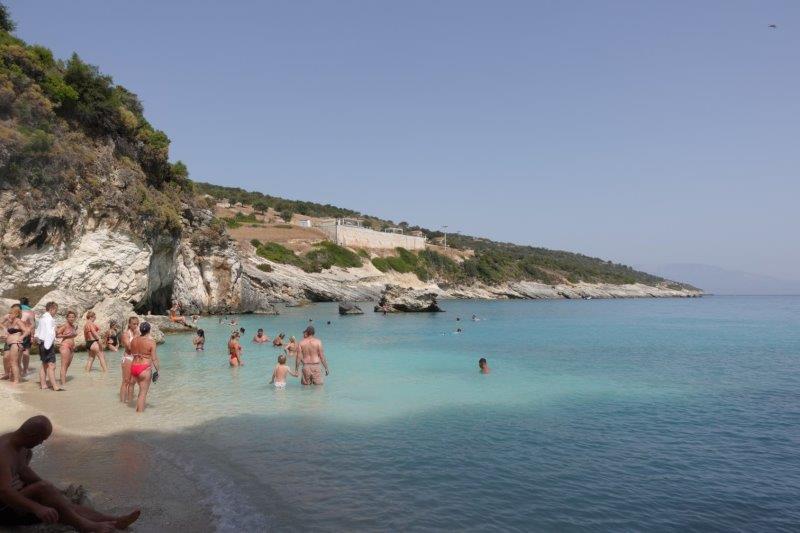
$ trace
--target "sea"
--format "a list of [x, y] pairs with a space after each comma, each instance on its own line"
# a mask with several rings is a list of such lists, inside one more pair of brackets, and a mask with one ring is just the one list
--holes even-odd
[[[362, 303], [363, 316], [339, 316], [334, 302], [282, 309], [279, 316], [202, 317], [198, 323], [207, 335], [206, 351], [194, 351], [190, 335], [171, 335], [158, 349], [163, 366], [144, 417], [149, 433], [136, 437], [153, 446], [156, 461], [177, 465], [203, 489], [203, 505], [213, 512], [217, 531], [799, 531], [800, 522], [800, 297], [712, 297], [689, 299], [486, 301], [442, 301], [446, 313], [381, 315]], [[303, 387], [293, 377], [284, 391], [267, 384], [280, 349], [249, 342], [258, 329], [297, 337], [311, 323], [322, 341], [331, 372], [322, 387]], [[233, 318], [245, 329], [243, 367], [230, 369], [226, 347]], [[110, 403], [117, 388], [116, 378], [103, 381]], [[485, 357], [492, 372], [481, 375], [477, 363]]]

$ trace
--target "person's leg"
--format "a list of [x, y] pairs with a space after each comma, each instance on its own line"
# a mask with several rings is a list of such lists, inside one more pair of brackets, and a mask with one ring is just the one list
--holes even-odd
[[141, 513], [141, 509], [137, 509], [126, 515], [115, 516], [102, 513], [88, 507], [80, 505], [74, 505], [74, 509], [76, 513], [83, 517], [96, 522], [113, 522], [117, 529], [125, 529], [135, 522], [139, 517]]
[[39, 481], [23, 488], [20, 493], [29, 498], [42, 504], [55, 509], [59, 515], [59, 523], [69, 525], [81, 531], [113, 531], [114, 527], [113, 523], [109, 521], [98, 522], [84, 517], [78, 514], [75, 509], [73, 504], [56, 488], [48, 482], [43, 481]]
[[92, 368], [95, 359], [94, 344], [93, 342], [92, 347], [89, 348], [88, 353], [88, 357], [87, 362], [85, 367], [85, 371], [90, 372]]
[[46, 369], [47, 376], [54, 391], [61, 390], [56, 380], [55, 375], [55, 362], [48, 362], [46, 366], [47, 366], [47, 371]]
[[45, 365], [43, 362], [40, 366], [38, 373], [39, 374], [40, 388], [43, 390], [47, 388], [46, 379]]
[[60, 379], [62, 387], [66, 385], [67, 373], [69, 366], [70, 366], [73, 354], [71, 349], [67, 346], [63, 346], [59, 349], [61, 357], [61, 370]]
[[23, 376], [27, 375], [29, 366], [30, 354], [30, 350], [31, 349], [27, 348], [23, 351], [22, 358], [22, 376]]
[[4, 374], [1, 379], [6, 380], [10, 379], [11, 375], [11, 371], [9, 359], [9, 354], [10, 350], [3, 350], [2, 355], [3, 362]]
[[150, 384], [151, 380], [151, 370], [147, 369], [140, 374], [137, 379], [139, 386], [139, 394], [137, 400], [137, 405], [136, 412], [144, 412], [146, 405], [146, 399]]
[[11, 368], [12, 380], [11, 378], [12, 383], [19, 383], [20, 379], [20, 372], [21, 372], [19, 364], [20, 348], [19, 344], [14, 344], [10, 350], [10, 354], [9, 363]]
[[122, 381], [120, 389], [120, 401], [123, 402], [127, 401], [130, 379], [130, 370], [131, 362], [128, 360], [124, 360], [121, 366], [122, 372]]
[[106, 373], [108, 369], [107, 366], [103, 350], [102, 350], [98, 348], [98, 351], [97, 356], [99, 360], [102, 372]]

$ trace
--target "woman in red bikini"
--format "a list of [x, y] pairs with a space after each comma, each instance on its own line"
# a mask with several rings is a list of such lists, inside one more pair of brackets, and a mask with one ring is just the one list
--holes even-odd
[[87, 322], [84, 327], [84, 336], [88, 352], [88, 359], [85, 368], [86, 372], [91, 371], [95, 358], [98, 358], [103, 372], [107, 372], [107, 367], [101, 343], [99, 326], [95, 323], [96, 315], [94, 311], [89, 311], [86, 315]]
[[130, 351], [133, 358], [130, 370], [130, 385], [131, 391], [135, 384], [139, 384], [139, 393], [137, 399], [137, 403], [136, 412], [143, 412], [145, 409], [148, 391], [154, 375], [157, 375], [160, 365], [156, 350], [156, 344], [150, 335], [150, 323], [144, 322], [139, 326], [140, 336], [133, 338], [130, 342]]
[[60, 381], [62, 387], [66, 385], [67, 376], [67, 372], [73, 358], [75, 349], [75, 343], [74, 339], [77, 334], [75, 325], [76, 313], [69, 309], [66, 316], [66, 322], [59, 327], [56, 332], [56, 337], [60, 342], [59, 347], [59, 351], [61, 358], [61, 366]]
[[242, 348], [239, 342], [240, 332], [235, 330], [231, 335], [228, 345], [229, 353], [229, 360], [230, 366], [234, 367], [243, 366], [241, 359], [241, 354]]

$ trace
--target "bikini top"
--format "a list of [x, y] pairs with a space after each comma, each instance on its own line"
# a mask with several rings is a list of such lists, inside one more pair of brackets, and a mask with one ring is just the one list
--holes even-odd
[[13, 328], [8, 328], [7, 331], [8, 334], [14, 334], [22, 332], [22, 329], [11, 327]]

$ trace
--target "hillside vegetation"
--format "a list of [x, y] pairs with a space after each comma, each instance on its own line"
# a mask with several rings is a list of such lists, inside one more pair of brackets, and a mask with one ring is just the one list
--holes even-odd
[[[674, 288], [689, 287], [616, 263], [575, 253], [492, 241], [487, 239], [462, 235], [448, 235], [448, 246], [459, 249], [472, 249], [476, 254], [460, 263], [431, 250], [415, 252], [397, 248], [395, 256], [372, 259], [372, 264], [381, 271], [414, 272], [420, 279], [454, 283], [470, 283], [478, 281], [493, 285], [511, 281], [536, 281], [549, 284], [582, 282], [624, 284], [639, 283], [650, 285], [666, 284]], [[420, 231], [430, 239], [440, 239], [443, 233], [402, 222], [398, 223], [327, 204], [285, 199], [256, 192], [206, 183], [195, 183], [195, 192], [252, 206], [257, 210], [274, 209], [278, 211], [288, 211], [314, 217], [363, 217], [366, 226], [379, 230], [394, 226]], [[296, 259], [275, 256], [277, 261], [290, 263]]]
[[[168, 154], [170, 141], [165, 133], [155, 128], [145, 119], [143, 107], [137, 96], [73, 54], [68, 60], [57, 60], [49, 48], [28, 44], [13, 35], [14, 26], [5, 7], [0, 4], [0, 190], [31, 191], [29, 208], [34, 209], [48, 199], [39, 197], [44, 190], [67, 206], [101, 214], [114, 210], [121, 211], [121, 218], [137, 222], [134, 229], [148, 235], [179, 232], [181, 228], [180, 204], [193, 198], [186, 166], [180, 162], [170, 164]], [[50, 235], [69, 225], [67, 220], [47, 222], [52, 226]]]

